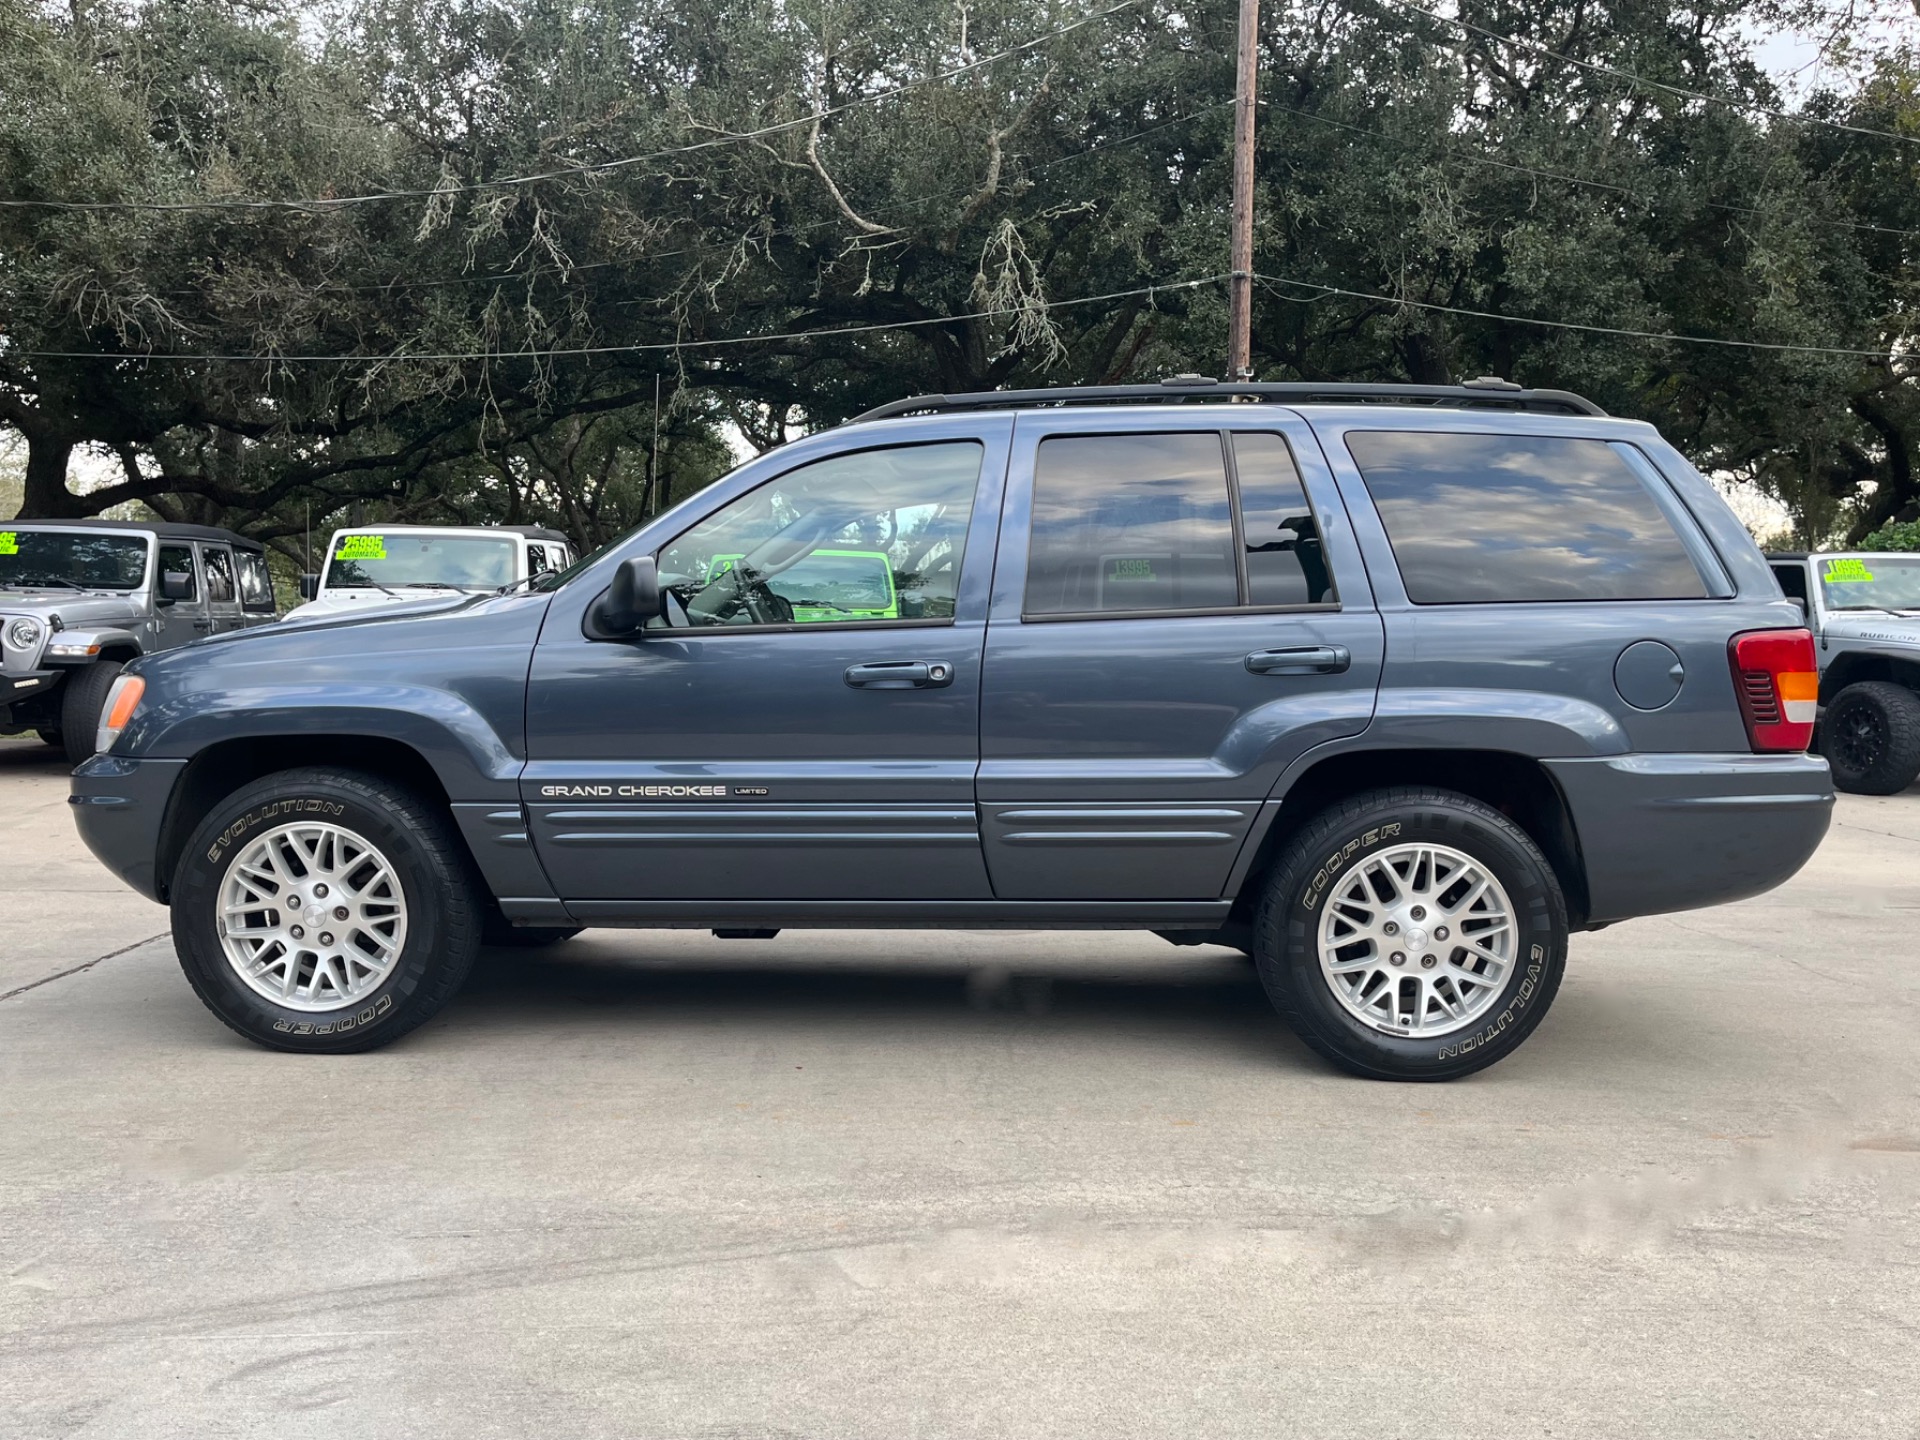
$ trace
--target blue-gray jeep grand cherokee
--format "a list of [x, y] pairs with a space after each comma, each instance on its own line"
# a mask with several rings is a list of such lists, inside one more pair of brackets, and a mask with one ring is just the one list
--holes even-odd
[[1221, 385], [1185, 377], [1165, 385], [921, 397], [771, 452], [530, 591], [222, 637], [130, 665], [109, 704], [98, 755], [76, 771], [72, 797], [86, 842], [128, 884], [167, 903], [186, 976], [220, 1020], [266, 1046], [319, 1053], [368, 1049], [407, 1033], [455, 995], [485, 934], [550, 942], [586, 926], [692, 926], [753, 935], [793, 926], [1136, 928], [1248, 950], [1274, 1004], [1307, 1044], [1362, 1076], [1432, 1080], [1467, 1074], [1512, 1051], [1541, 1020], [1560, 983], [1570, 931], [1757, 894], [1795, 874], [1823, 837], [1833, 800], [1826, 763], [1806, 755], [1817, 685], [1811, 641], [1750, 538], [1708, 484], [1648, 425], [1612, 419], [1580, 397], [1486, 381], [1455, 387]]

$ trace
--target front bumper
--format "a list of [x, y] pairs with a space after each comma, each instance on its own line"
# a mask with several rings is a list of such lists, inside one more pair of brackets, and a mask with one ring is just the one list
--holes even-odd
[[0, 707], [5, 707], [20, 701], [36, 698], [53, 690], [65, 672], [58, 670], [35, 670], [25, 672], [0, 675]]
[[1790, 879], [1814, 853], [1829, 827], [1835, 797], [1826, 761], [1804, 754], [1759, 755], [1675, 753], [1542, 761], [1566, 798], [1586, 867], [1589, 924], [1716, 905], [1762, 893]]
[[100, 753], [85, 762], [72, 774], [70, 799], [79, 833], [90, 850], [114, 873], [142, 895], [164, 903], [165, 878], [159, 874], [160, 846], [168, 802], [187, 761], [175, 759], [132, 759]]

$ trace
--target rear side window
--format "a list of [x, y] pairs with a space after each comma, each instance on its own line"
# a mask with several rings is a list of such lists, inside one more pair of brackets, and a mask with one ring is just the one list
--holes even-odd
[[276, 607], [270, 572], [263, 554], [250, 551], [236, 551], [235, 558], [238, 570], [238, 579], [243, 608], [250, 612], [261, 613], [272, 613]]
[[1707, 592], [1701, 576], [1665, 513], [1626, 462], [1605, 441], [1532, 436], [1353, 431], [1345, 437], [1391, 542], [1408, 597], [1417, 604], [1631, 600], [1703, 598]]
[[231, 603], [236, 599], [236, 589], [230, 551], [223, 547], [202, 546], [202, 551], [209, 601], [220, 604]]
[[1278, 434], [1200, 431], [1056, 437], [1041, 441], [1036, 458], [1029, 556], [1023, 615], [1037, 616], [1215, 612], [1247, 606], [1312, 605], [1334, 598], [1318, 536], [1291, 454]]

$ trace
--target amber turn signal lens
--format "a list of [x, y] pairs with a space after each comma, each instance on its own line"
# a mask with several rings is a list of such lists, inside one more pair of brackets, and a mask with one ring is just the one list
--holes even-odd
[[145, 680], [137, 676], [123, 675], [116, 679], [109, 694], [96, 737], [95, 753], [103, 753], [109, 750], [134, 715], [144, 694]]

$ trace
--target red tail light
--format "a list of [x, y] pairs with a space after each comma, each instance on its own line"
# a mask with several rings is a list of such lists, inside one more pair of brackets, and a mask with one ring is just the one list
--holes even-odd
[[1733, 677], [1752, 747], [1756, 751], [1804, 751], [1811, 741], [1817, 706], [1819, 680], [1812, 636], [1807, 629], [1752, 631], [1734, 636], [1728, 645]]

